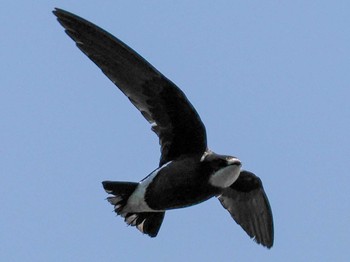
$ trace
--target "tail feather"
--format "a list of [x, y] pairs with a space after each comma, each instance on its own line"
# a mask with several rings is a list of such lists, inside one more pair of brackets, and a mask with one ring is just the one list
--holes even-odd
[[105, 181], [103, 182], [102, 183], [104, 188], [107, 193], [114, 195], [115, 196], [111, 196], [107, 197], [108, 202], [115, 206], [115, 212], [125, 218], [125, 214], [122, 213], [123, 208], [125, 207], [130, 196], [134, 191], [139, 183], [127, 182], [119, 182]]
[[135, 226], [139, 231], [152, 237], [156, 237], [158, 233], [164, 218], [165, 212], [141, 212], [133, 213], [131, 212], [127, 213], [123, 212], [124, 207], [125, 207], [130, 196], [134, 191], [139, 183], [127, 182], [118, 182], [104, 181], [102, 183], [104, 188], [106, 192], [114, 196], [107, 197], [108, 202], [114, 206], [114, 211], [119, 215], [123, 217], [125, 221], [128, 225]]

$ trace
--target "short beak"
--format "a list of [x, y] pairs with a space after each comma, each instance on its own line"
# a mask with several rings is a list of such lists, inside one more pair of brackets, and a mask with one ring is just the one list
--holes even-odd
[[233, 157], [229, 157], [227, 160], [228, 165], [233, 165], [240, 166], [242, 165], [240, 160], [237, 158]]

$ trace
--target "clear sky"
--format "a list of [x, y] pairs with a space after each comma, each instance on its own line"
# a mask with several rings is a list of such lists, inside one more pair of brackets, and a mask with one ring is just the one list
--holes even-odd
[[[350, 174], [349, 169], [350, 135], [350, 30], [349, 1], [214, 1], [166, 1], [5, 1], [0, 8], [1, 49], [0, 53], [0, 261], [346, 261], [350, 256]], [[167, 212], [164, 222], [157, 238], [152, 239], [129, 227], [113, 213], [101, 184], [103, 180], [139, 181], [157, 166], [160, 154], [157, 138], [141, 115], [124, 96], [74, 44], [63, 31], [51, 12], [56, 6], [77, 14], [97, 24], [127, 43], [182, 89], [196, 108], [207, 128], [209, 147], [218, 153], [235, 155], [241, 159], [245, 169], [252, 171], [262, 179], [273, 210], [275, 226], [275, 244], [271, 251], [255, 244], [232, 219], [216, 198], [191, 208]]]

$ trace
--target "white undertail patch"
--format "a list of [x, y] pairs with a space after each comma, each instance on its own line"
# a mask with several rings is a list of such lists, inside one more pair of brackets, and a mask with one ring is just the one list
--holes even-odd
[[158, 174], [160, 170], [161, 170], [167, 166], [172, 162], [170, 160], [169, 162], [165, 164], [161, 167], [152, 172], [152, 173], [143, 180], [139, 182], [138, 186], [129, 198], [126, 205], [123, 209], [122, 214], [128, 213], [147, 212], [162, 212], [165, 210], [155, 210], [150, 208], [145, 201], [145, 196], [146, 190], [149, 185]]
[[145, 218], [141, 223], [136, 226], [140, 232], [141, 231], [143, 234], [144, 232], [144, 227], [143, 229], [144, 225], [144, 224], [146, 220]]

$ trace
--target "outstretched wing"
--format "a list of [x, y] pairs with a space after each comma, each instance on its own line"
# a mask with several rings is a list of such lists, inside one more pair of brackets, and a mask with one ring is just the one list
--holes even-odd
[[121, 41], [109, 33], [95, 25], [69, 12], [60, 9], [56, 9], [52, 12], [56, 15], [59, 22], [65, 29], [66, 33], [75, 41], [78, 48], [92, 60], [113, 83], [123, 92], [142, 114], [152, 125], [152, 130], [158, 135], [161, 147], [161, 153], [160, 166], [167, 162], [176, 158], [184, 154], [200, 154], [204, 152], [207, 146], [206, 137], [206, 130], [198, 114], [181, 90], [144, 59], [133, 50]]
[[274, 238], [273, 219], [271, 209], [261, 181], [257, 176], [250, 172], [246, 171], [241, 171], [239, 178], [228, 188], [224, 190], [219, 199], [224, 208], [227, 209], [236, 222], [244, 229], [246, 233], [258, 243], [269, 248], [272, 247]]

